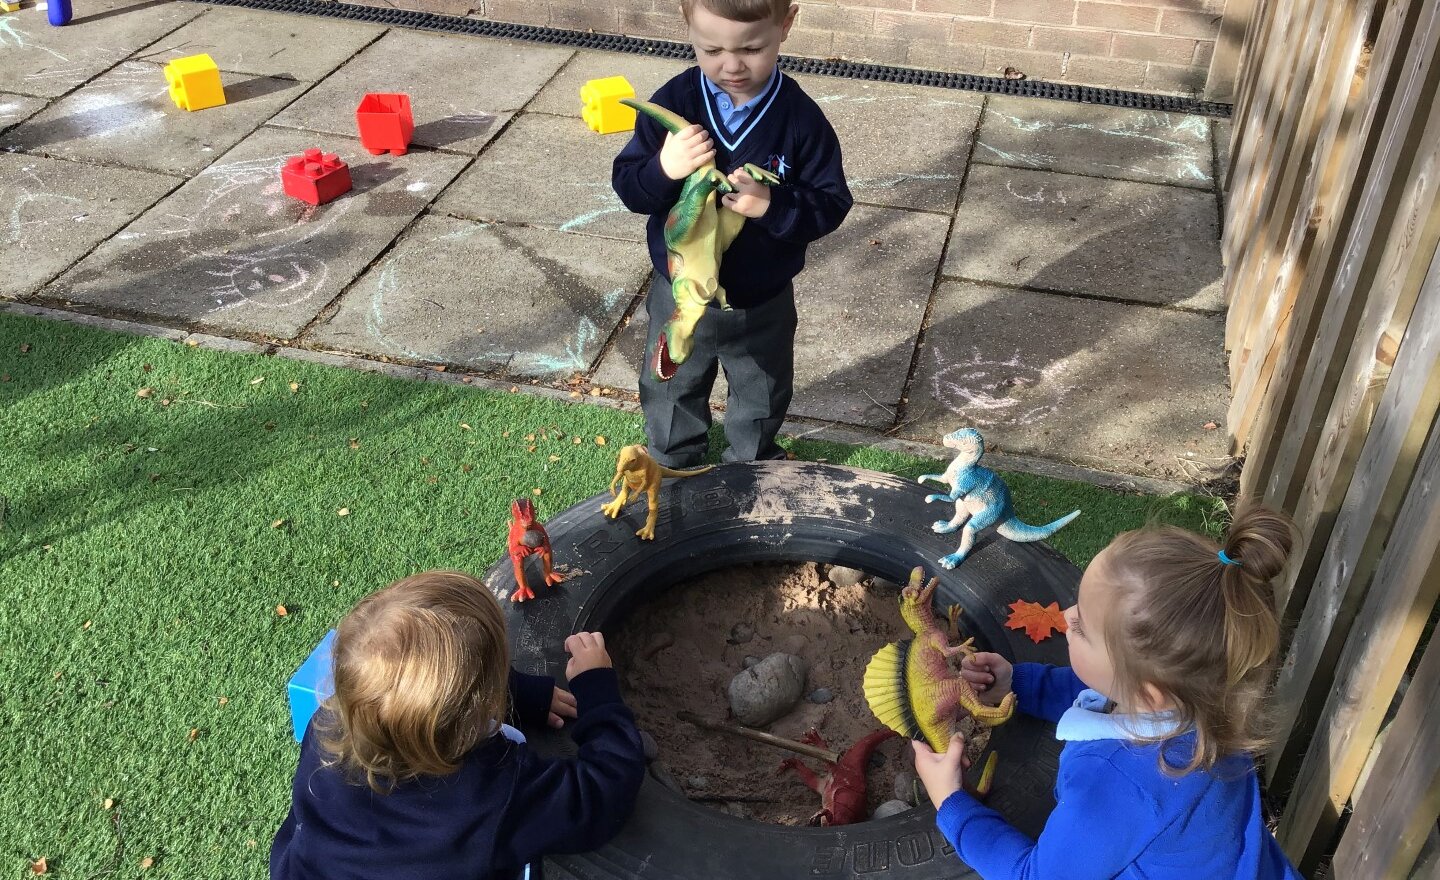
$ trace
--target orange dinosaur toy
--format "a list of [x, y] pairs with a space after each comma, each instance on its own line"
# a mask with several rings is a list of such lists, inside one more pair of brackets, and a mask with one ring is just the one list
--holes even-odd
[[542, 524], [537, 520], [533, 502], [526, 497], [513, 500], [511, 507], [511, 521], [508, 538], [508, 551], [514, 566], [516, 589], [510, 597], [512, 601], [522, 601], [535, 598], [535, 593], [527, 586], [523, 561], [525, 557], [535, 554], [541, 555], [545, 585], [552, 586], [561, 582], [564, 576], [552, 570], [553, 560], [551, 546], [548, 534]]

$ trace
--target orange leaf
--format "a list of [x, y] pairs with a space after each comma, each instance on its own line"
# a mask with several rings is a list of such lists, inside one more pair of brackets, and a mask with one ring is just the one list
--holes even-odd
[[48, 862], [47, 857], [42, 857], [32, 862], [30, 868], [33, 875], [45, 875], [48, 871]]
[[1027, 636], [1037, 644], [1050, 636], [1053, 631], [1066, 632], [1067, 626], [1064, 616], [1057, 602], [1052, 602], [1047, 606], [1042, 606], [1037, 603], [1021, 600], [1010, 604], [1011, 612], [1006, 624], [1007, 628], [1024, 630]]

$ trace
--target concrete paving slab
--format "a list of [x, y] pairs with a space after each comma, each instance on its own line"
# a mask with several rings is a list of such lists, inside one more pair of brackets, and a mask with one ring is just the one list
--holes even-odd
[[928, 87], [876, 83], [815, 76], [795, 77], [820, 106], [839, 136], [849, 186], [856, 201], [948, 213], [954, 210], [982, 103], [981, 95]]
[[648, 257], [635, 244], [539, 229], [431, 216], [423, 217], [386, 258], [347, 291], [335, 315], [310, 334], [310, 341], [331, 349], [467, 366], [479, 370], [526, 377], [564, 376], [588, 369], [648, 273]]
[[950, 282], [938, 290], [910, 393], [904, 436], [932, 441], [961, 426], [976, 426], [1005, 452], [1037, 456], [1109, 470], [1184, 479], [1211, 476], [1228, 462], [1224, 428], [1205, 429], [1206, 423], [1223, 424], [1228, 398], [1221, 317]]
[[971, 167], [946, 256], [944, 274], [964, 279], [1216, 311], [1223, 308], [1217, 206], [1213, 193], [1174, 187], [1039, 171], [976, 165]]
[[44, 99], [4, 93], [0, 93], [0, 132], [13, 127], [43, 109], [47, 103]]
[[316, 144], [314, 134], [263, 127], [41, 292], [45, 298], [82, 302], [98, 308], [221, 332], [289, 339], [312, 319], [394, 239], [463, 166], [465, 157], [420, 150], [401, 157], [370, 157], [355, 139], [327, 138], [325, 145], [350, 165], [354, 190], [325, 206], [313, 207], [283, 195], [277, 168], [284, 159]]
[[[811, 247], [807, 268], [796, 281], [799, 321], [796, 343], [796, 391], [789, 414], [884, 429], [893, 424], [934, 282], [947, 225], [944, 217], [896, 209], [856, 206], [840, 230]], [[636, 390], [649, 319], [640, 307], [595, 375], [597, 385]], [[723, 405], [727, 391], [722, 375], [711, 398], [712, 405]]]
[[973, 160], [983, 163], [1214, 189], [1209, 117], [1116, 108], [1043, 99], [997, 96], [989, 100], [981, 124]]
[[5, 138], [10, 145], [21, 150], [88, 162], [115, 164], [186, 176], [196, 173], [255, 130], [267, 118], [302, 92], [306, 86], [296, 81], [223, 73], [227, 104], [194, 112], [181, 109], [171, 101], [161, 65], [127, 60], [11, 131]]
[[468, 218], [514, 222], [643, 242], [647, 217], [629, 212], [611, 188], [611, 164], [623, 141], [598, 136], [576, 118], [528, 113], [520, 115], [466, 172], [446, 191], [436, 209]]
[[9, 218], [0, 229], [0, 250], [5, 268], [0, 274], [0, 296], [17, 297], [28, 295], [56, 276], [159, 199], [179, 182], [172, 178], [141, 172], [125, 171], [18, 154], [0, 153], [0, 217]]
[[144, 0], [89, 0], [76, 9], [73, 21], [63, 28], [49, 25], [44, 13], [31, 8], [0, 17], [0, 79], [9, 91], [40, 97], [59, 97], [202, 13], [204, 7], [187, 3]]
[[137, 54], [134, 59], [164, 64], [176, 58], [202, 53], [208, 53], [222, 70], [255, 75], [311, 81], [322, 79], [383, 33], [385, 27], [309, 16], [226, 7], [214, 7], [206, 10], [204, 14]]
[[451, 36], [396, 29], [390, 31], [272, 120], [275, 125], [356, 136], [355, 109], [366, 92], [400, 92], [410, 95], [415, 124], [413, 143], [458, 152], [477, 153], [498, 133], [513, 112], [524, 106], [570, 57], [574, 50], [462, 36]]
[[[625, 77], [640, 98], [647, 99], [663, 84], [690, 65], [682, 61], [621, 53], [582, 50], [576, 53], [555, 78], [548, 83], [524, 109], [529, 112], [580, 117], [582, 106], [578, 91], [588, 80], [620, 75]], [[629, 132], [610, 135], [592, 135], [605, 143], [615, 142], [614, 152], [618, 152], [629, 139]]]

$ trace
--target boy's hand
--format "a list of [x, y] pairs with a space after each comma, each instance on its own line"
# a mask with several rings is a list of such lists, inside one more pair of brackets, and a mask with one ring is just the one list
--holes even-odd
[[610, 668], [613, 664], [605, 648], [603, 634], [596, 632], [579, 632], [568, 637], [564, 644], [566, 651], [572, 655], [567, 664], [566, 671], [567, 679], [573, 679], [584, 672], [598, 668]]
[[716, 151], [710, 135], [700, 124], [693, 124], [677, 133], [668, 133], [660, 151], [659, 157], [663, 172], [672, 180], [681, 180], [687, 177], [697, 169], [714, 160]]
[[1013, 677], [1013, 665], [999, 654], [990, 652], [979, 652], [962, 660], [961, 669], [962, 676], [972, 687], [982, 702], [988, 705], [997, 705], [1011, 692]]
[[555, 686], [553, 692], [547, 722], [553, 728], [561, 728], [567, 719], [576, 719], [578, 715], [576, 698], [570, 693]]
[[934, 807], [938, 809], [950, 795], [961, 789], [961, 775], [970, 762], [964, 758], [965, 745], [963, 736], [957, 733], [952, 736], [946, 753], [937, 754], [922, 740], [913, 740], [915, 771], [925, 788]]
[[728, 179], [737, 192], [722, 195], [722, 204], [731, 210], [748, 218], [755, 219], [764, 215], [770, 205], [770, 192], [768, 187], [754, 180], [747, 171], [742, 168], [731, 173]]

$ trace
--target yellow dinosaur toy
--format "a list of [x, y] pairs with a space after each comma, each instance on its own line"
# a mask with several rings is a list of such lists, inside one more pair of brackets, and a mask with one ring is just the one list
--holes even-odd
[[612, 519], [618, 517], [623, 507], [642, 493], [646, 493], [648, 508], [646, 523], [635, 533], [643, 540], [653, 540], [659, 508], [659, 494], [662, 477], [690, 477], [712, 470], [712, 466], [683, 471], [674, 470], [660, 465], [650, 457], [644, 445], [636, 444], [623, 447], [618, 456], [615, 475], [610, 483], [609, 490], [615, 499], [601, 507], [605, 516]]
[[946, 751], [959, 711], [963, 709], [986, 726], [996, 726], [1011, 719], [1017, 697], [1008, 693], [998, 707], [983, 704], [968, 683], [948, 662], [955, 654], [974, 655], [973, 638], [952, 647], [946, 633], [938, 627], [930, 604], [939, 579], [933, 577], [923, 589], [924, 569], [916, 566], [901, 594], [901, 615], [914, 634], [914, 639], [886, 645], [873, 656], [864, 673], [863, 690], [871, 710], [883, 724], [912, 739], [923, 738], [936, 753]]

